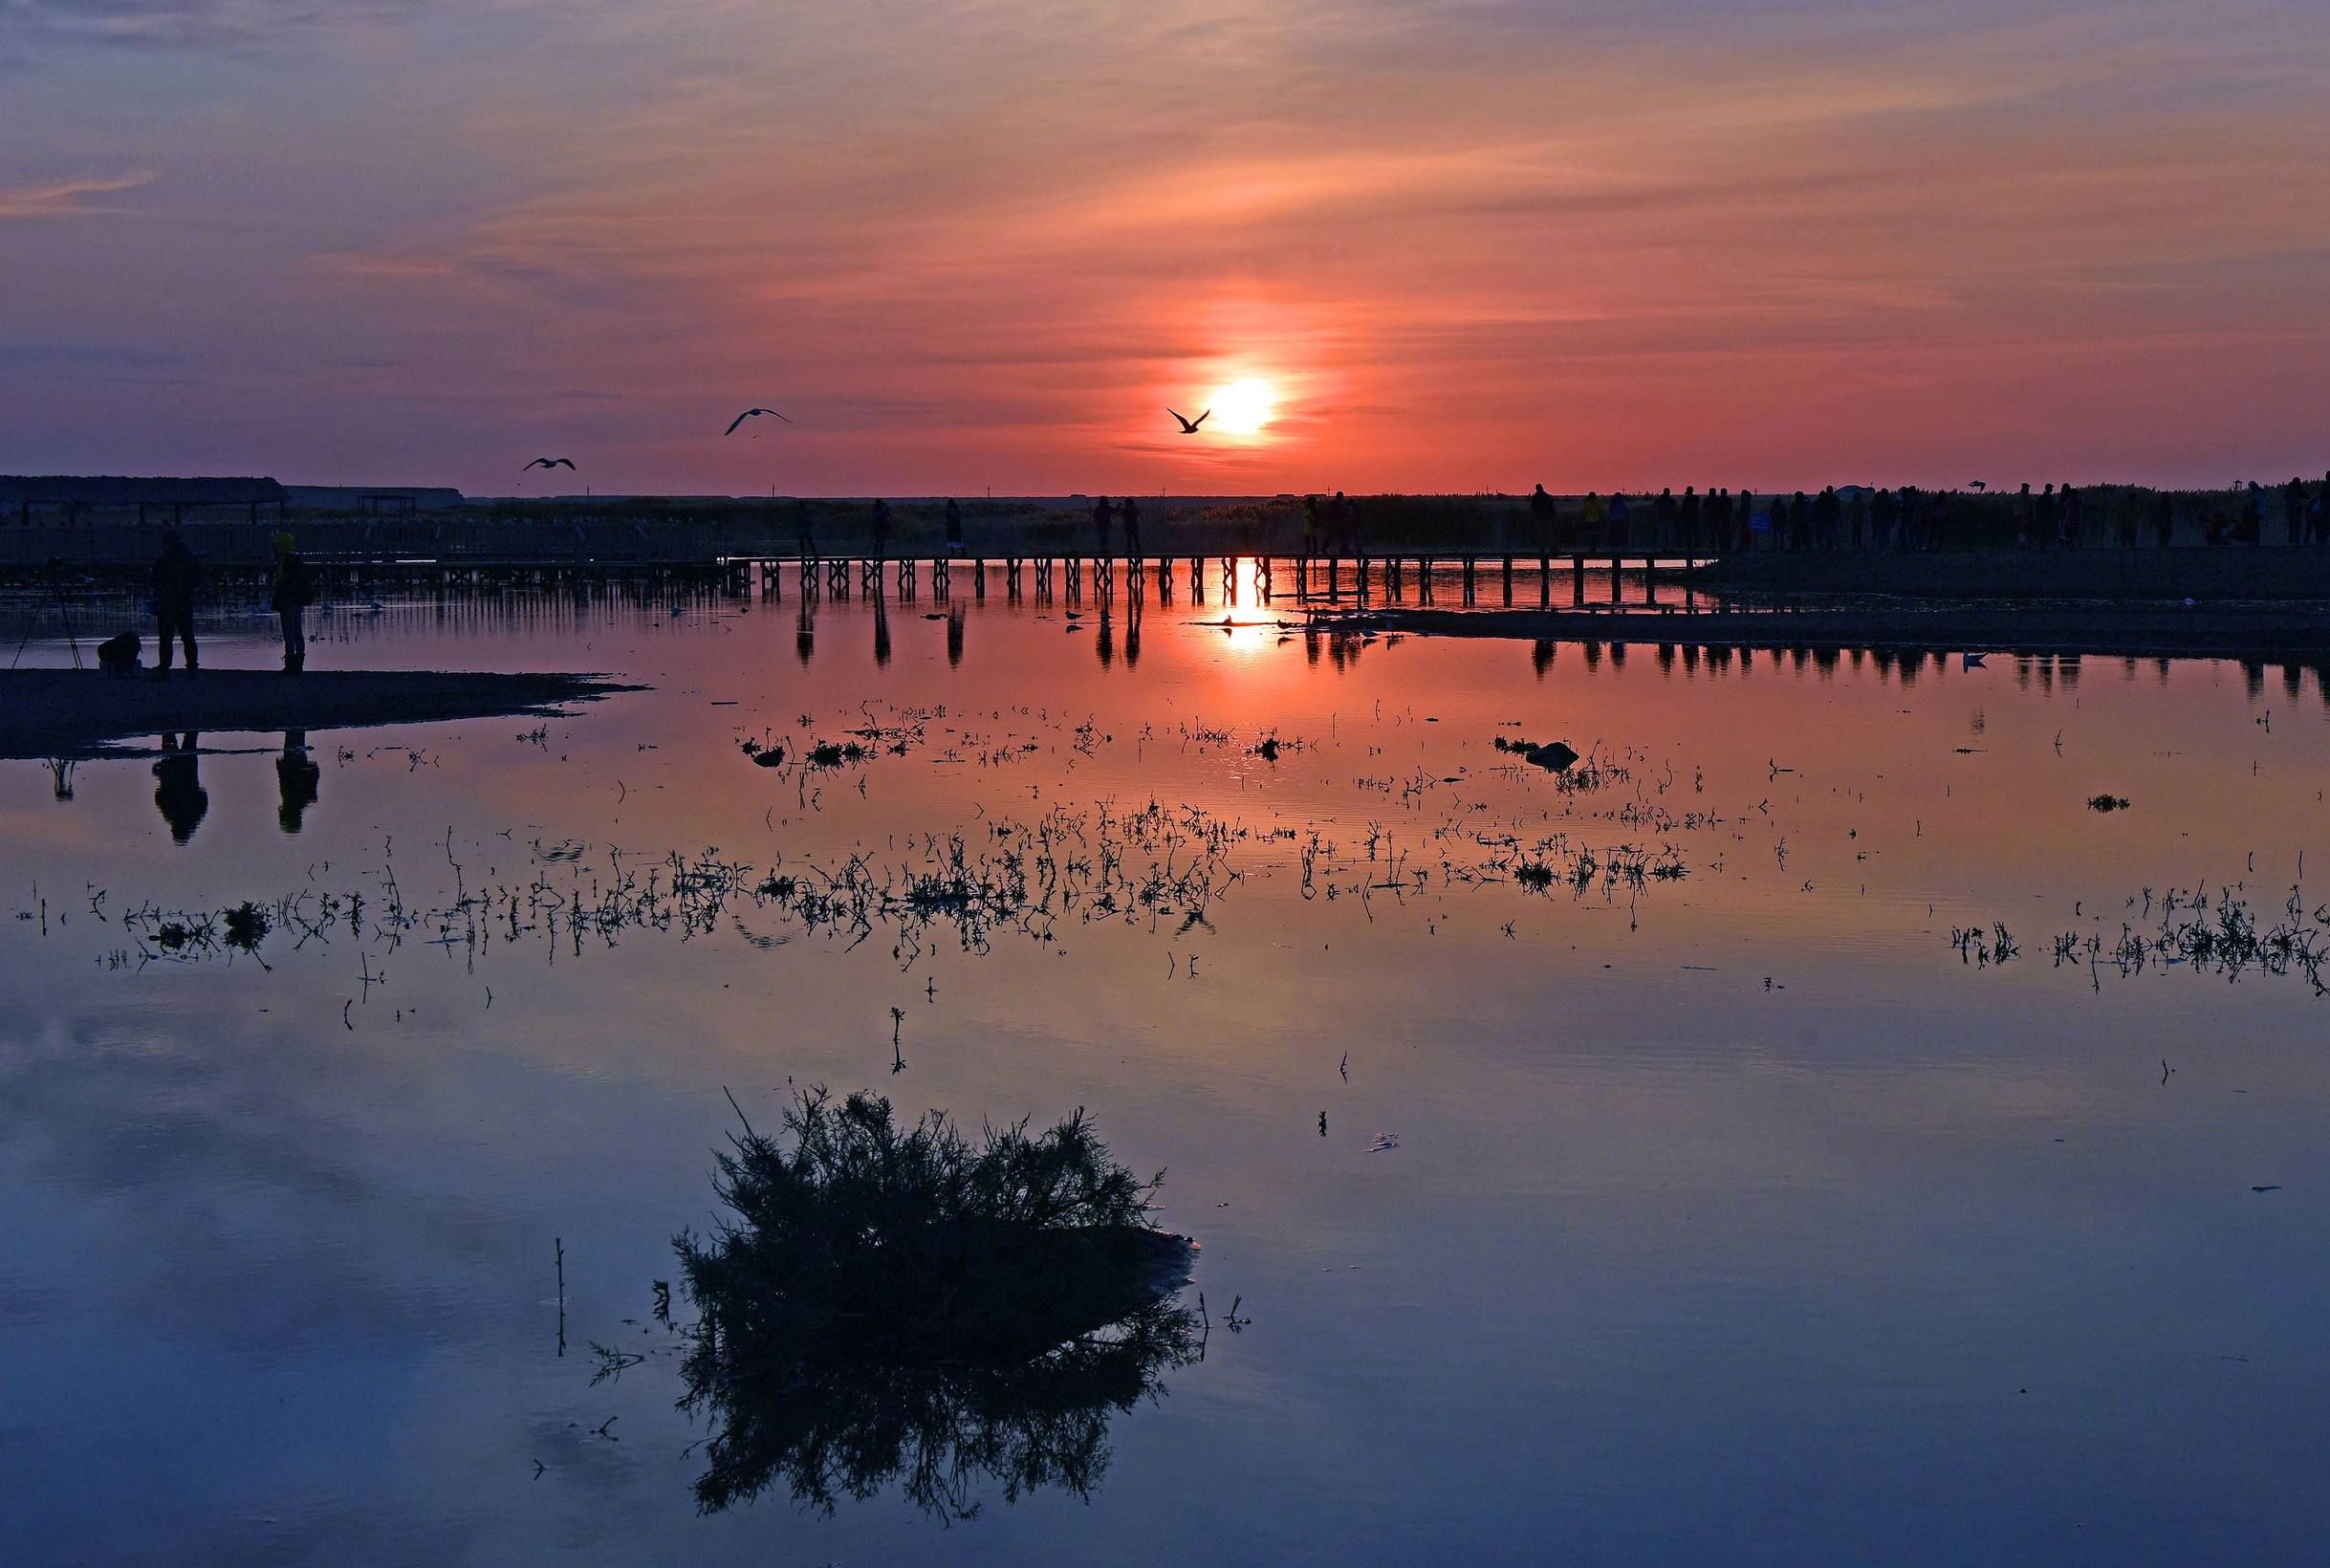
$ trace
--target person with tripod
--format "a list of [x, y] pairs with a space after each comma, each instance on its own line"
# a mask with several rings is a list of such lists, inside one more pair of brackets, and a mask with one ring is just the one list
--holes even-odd
[[166, 680], [172, 664], [174, 636], [183, 643], [186, 672], [191, 677], [199, 672], [198, 655], [193, 627], [193, 603], [201, 574], [198, 563], [176, 528], [165, 531], [161, 551], [151, 571], [151, 585], [160, 643], [154, 679]]

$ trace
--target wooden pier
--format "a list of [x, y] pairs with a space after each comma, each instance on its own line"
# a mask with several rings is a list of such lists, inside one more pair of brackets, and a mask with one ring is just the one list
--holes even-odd
[[[303, 555], [327, 584], [539, 586], [577, 581], [675, 580], [757, 588], [767, 597], [950, 599], [960, 595], [1100, 603], [1154, 598], [1166, 604], [1184, 591], [1192, 604], [1281, 601], [1336, 606], [1414, 602], [1588, 607], [1590, 585], [1599, 602], [1656, 604], [1661, 582], [1688, 584], [1713, 557], [1607, 550], [1522, 555], [1419, 551], [1307, 555], [1213, 548], [1151, 554], [871, 552], [862, 542], [838, 549], [806, 545], [774, 530], [672, 524], [651, 527], [590, 522], [538, 527], [388, 517], [358, 523], [291, 526]], [[160, 528], [0, 527], [0, 580], [30, 586], [81, 580], [142, 587], [159, 547]], [[182, 531], [207, 576], [224, 582], [263, 576], [272, 569], [275, 524], [189, 523]]]
[[[1439, 590], [1452, 586], [1466, 607], [1491, 597], [1502, 606], [1554, 607], [1558, 596], [1568, 608], [1675, 607], [1659, 599], [1660, 584], [1681, 582], [1688, 602], [1703, 561], [1632, 552], [1531, 555], [1409, 554], [1387, 555], [1143, 555], [773, 556], [722, 562], [717, 570], [755, 580], [765, 598], [782, 599], [790, 577], [794, 593], [827, 599], [880, 596], [917, 600], [925, 581], [933, 599], [949, 599], [960, 583], [978, 602], [987, 600], [991, 577], [1006, 599], [1100, 603], [1155, 598], [1171, 604], [1178, 582], [1184, 582], [1191, 604], [1205, 604], [1209, 586], [1222, 602], [1292, 600], [1302, 605], [1347, 606], [1403, 602], [1412, 586], [1418, 604], [1438, 603]], [[1590, 601], [1589, 572], [1602, 576], [1606, 586]]]

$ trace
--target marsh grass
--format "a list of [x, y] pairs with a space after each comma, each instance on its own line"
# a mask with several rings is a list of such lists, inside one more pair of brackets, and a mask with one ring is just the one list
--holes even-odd
[[687, 1333], [681, 1407], [710, 1425], [696, 1498], [708, 1513], [754, 1497], [781, 1478], [797, 1503], [829, 1512], [841, 1495], [863, 1499], [898, 1481], [917, 1506], [953, 1519], [976, 1514], [975, 1480], [994, 1476], [1008, 1500], [1045, 1485], [1084, 1494], [1105, 1470], [1108, 1418], [1161, 1391], [1162, 1373], [1197, 1357], [1196, 1318], [1172, 1298], [1187, 1274], [1189, 1244], [1154, 1228], [1148, 1208], [1163, 1175], [1143, 1181], [1113, 1160], [1083, 1111], [1033, 1137], [1025, 1121], [968, 1138], [941, 1112], [902, 1126], [886, 1099], [860, 1092], [838, 1102], [821, 1087], [795, 1096], [774, 1139], [746, 1126], [716, 1158], [715, 1190], [733, 1215], [707, 1238], [686, 1231], [675, 1239], [685, 1293], [702, 1317]]

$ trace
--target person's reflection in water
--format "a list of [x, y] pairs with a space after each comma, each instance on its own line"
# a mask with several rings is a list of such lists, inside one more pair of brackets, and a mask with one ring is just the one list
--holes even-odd
[[304, 809], [317, 801], [321, 769], [310, 753], [305, 730], [294, 730], [285, 731], [283, 750], [274, 762], [279, 789], [279, 826], [286, 835], [300, 832]]
[[1141, 637], [1143, 617], [1144, 606], [1142, 597], [1137, 592], [1128, 601], [1123, 654], [1125, 665], [1129, 670], [1137, 666], [1141, 654]]
[[878, 586], [872, 599], [874, 617], [874, 658], [878, 666], [886, 667], [891, 659], [891, 641], [886, 610], [886, 599]]
[[811, 662], [815, 647], [815, 620], [809, 592], [803, 592], [796, 621], [795, 646], [797, 660], [805, 669]]
[[1116, 648], [1114, 626], [1107, 600], [1103, 602], [1095, 646], [1100, 664], [1103, 669], [1109, 668], [1114, 663]]
[[161, 735], [161, 755], [152, 770], [156, 778], [155, 804], [167, 824], [174, 841], [182, 846], [187, 843], [207, 812], [208, 796], [199, 778], [198, 732], [185, 731], [182, 743], [170, 733]]
[[947, 656], [949, 667], [960, 667], [964, 654], [966, 613], [960, 602], [950, 606], [947, 623]]
[[1556, 651], [1554, 641], [1540, 639], [1534, 642], [1532, 652], [1532, 664], [1534, 672], [1537, 679], [1542, 680], [1554, 664]]

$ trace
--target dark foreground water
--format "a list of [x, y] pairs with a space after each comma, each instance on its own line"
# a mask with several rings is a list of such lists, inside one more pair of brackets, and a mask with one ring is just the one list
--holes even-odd
[[[287, 737], [207, 734], [176, 756], [0, 769], [0, 1560], [15, 1563], [1884, 1561], [2317, 1561], [2330, 1514], [2318, 1470], [2330, 1442], [2330, 1009], [2311, 978], [2330, 880], [2330, 726], [2316, 675], [2208, 664], [1925, 664], [1505, 643], [1313, 641], [1185, 597], [1131, 620], [1055, 605], [824, 605], [514, 600], [336, 610], [316, 664], [608, 670], [655, 686], [563, 716]], [[679, 1230], [716, 1224], [710, 1156], [744, 1113], [773, 1123], [790, 1086], [818, 1083], [994, 1122], [1088, 1110], [1126, 1165], [1165, 1173], [1161, 1220], [1201, 1241], [1204, 1355], [1100, 1423], [1066, 1485], [950, 1471], [952, 1510], [911, 1501], [878, 1431], [837, 1459], [831, 1513], [789, 1494], [700, 1514], [707, 1423], [679, 1410], [678, 1336], [651, 1313]], [[1565, 737], [1588, 757], [1565, 781], [1494, 747]], [[213, 639], [212, 663], [264, 663], [263, 625]], [[596, 1384], [597, 1345], [644, 1359]]]

